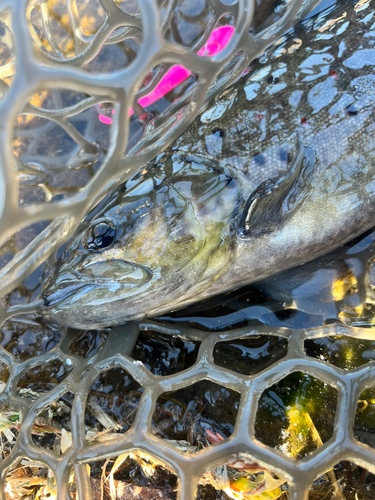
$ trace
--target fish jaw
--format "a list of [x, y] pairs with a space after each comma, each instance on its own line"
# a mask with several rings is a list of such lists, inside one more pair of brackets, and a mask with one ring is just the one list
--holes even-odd
[[[56, 324], [77, 329], [95, 329], [112, 326], [126, 321], [130, 321], [143, 318], [145, 315], [142, 308], [140, 309], [134, 296], [127, 298], [129, 291], [120, 290], [109, 292], [108, 286], [104, 286], [95, 284], [81, 284], [69, 285], [66, 295], [61, 290], [61, 295], [58, 297], [59, 292], [45, 296], [44, 303], [41, 307], [41, 311], [44, 317]], [[126, 299], [126, 307], [123, 305]]]
[[[47, 297], [44, 304], [41, 307], [41, 311], [44, 317], [53, 323], [67, 327], [78, 329], [98, 329], [118, 324], [123, 322], [124, 307], [123, 306], [123, 298], [118, 298], [111, 301], [106, 296], [106, 304], [103, 308], [103, 292], [107, 292], [106, 288], [91, 284], [81, 285], [77, 284], [70, 292], [57, 303], [50, 304]], [[145, 316], [138, 311], [136, 307], [129, 302], [126, 307], [126, 317], [130, 320], [140, 319]]]
[[[119, 311], [118, 306], [113, 304], [130, 296], [134, 296], [147, 291], [154, 275], [152, 271], [146, 267], [117, 259], [113, 261], [105, 261], [91, 262], [82, 269], [78, 276], [67, 272], [62, 274], [57, 282], [50, 278], [43, 292], [42, 314], [47, 318], [55, 323], [76, 328], [86, 328], [88, 324], [93, 328], [107, 326], [117, 320]], [[126, 310], [133, 309], [132, 315], [136, 314], [135, 307], [128, 304]], [[108, 307], [103, 308], [103, 302], [108, 302]], [[100, 310], [100, 319], [95, 318]]]

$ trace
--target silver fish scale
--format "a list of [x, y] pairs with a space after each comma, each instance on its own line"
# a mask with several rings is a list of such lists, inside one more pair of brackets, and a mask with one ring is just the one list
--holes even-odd
[[[305, 144], [311, 145], [322, 167], [316, 171], [317, 180], [324, 174], [323, 170], [345, 158], [361, 140], [364, 151], [372, 150], [374, 138], [360, 133], [364, 123], [372, 124], [374, 120], [372, 96], [375, 82], [372, 72], [373, 41], [371, 37], [364, 37], [364, 32], [370, 28], [372, 21], [361, 23], [362, 16], [355, 11], [348, 12], [344, 4], [342, 8], [335, 11], [336, 20], [326, 30], [320, 21], [307, 21], [305, 29], [292, 37], [286, 38], [279, 46], [269, 48], [258, 64], [254, 64], [247, 81], [239, 83], [222, 96], [201, 115], [201, 119], [194, 122], [185, 133], [172, 147], [173, 153], [180, 151], [185, 155], [191, 154], [218, 162], [243, 172], [250, 183], [249, 192], [267, 179], [275, 178], [286, 171], [296, 151], [297, 136], [302, 136]], [[344, 90], [353, 87], [356, 100]], [[347, 41], [343, 49], [344, 37]], [[367, 53], [366, 64], [363, 59]]]
[[[309, 487], [315, 478], [343, 459], [352, 460], [375, 474], [375, 451], [354, 439], [352, 430], [356, 405], [360, 392], [374, 384], [375, 372], [372, 364], [348, 372], [307, 356], [302, 348], [304, 339], [338, 334], [368, 339], [370, 330], [332, 325], [306, 330], [265, 327], [249, 327], [216, 333], [205, 332], [187, 325], [172, 329], [169, 323], [143, 322], [113, 329], [98, 355], [84, 360], [69, 348], [77, 332], [62, 331], [62, 338], [51, 350], [22, 361], [4, 347], [0, 346], [0, 360], [10, 370], [0, 397], [1, 410], [21, 413], [22, 419], [11, 454], [0, 462], [0, 498], [5, 500], [6, 475], [23, 459], [46, 465], [54, 474], [59, 498], [72, 498], [69, 488], [69, 477], [73, 467], [79, 499], [91, 498], [89, 477], [84, 464], [138, 449], [153, 455], [179, 476], [178, 499], [193, 499], [200, 476], [207, 470], [240, 453], [286, 477], [289, 487], [289, 499], [307, 499]], [[23, 301], [21, 282], [26, 287], [31, 274], [71, 236], [84, 215], [97, 201], [172, 143], [192, 122], [208, 99], [217, 96], [237, 78], [251, 61], [317, 4], [317, 0], [291, 2], [284, 17], [255, 36], [248, 34], [254, 2], [242, 0], [227, 6], [217, 0], [210, 1], [213, 17], [192, 48], [164, 39], [176, 4], [172, 1], [138, 0], [140, 16], [135, 18], [133, 3], [129, 12], [119, 9], [112, 0], [99, 0], [103, 18], [89, 35], [82, 27], [79, 12], [85, 2], [65, 0], [54, 15], [64, 16], [72, 29], [74, 50], [64, 47], [64, 32], [54, 33], [47, 3], [36, 0], [3, 0], [0, 4], [2, 45], [0, 150], [1, 234], [3, 243], [19, 230], [47, 220], [50, 224], [22, 235], [25, 241], [14, 251], [12, 240], [1, 256], [5, 263], [1, 271], [1, 316], [3, 324], [11, 318], [26, 322], [25, 315], [37, 312], [39, 304], [37, 290]], [[315, 453], [301, 461], [292, 461], [256, 440], [254, 430], [257, 403], [263, 390], [298, 369], [335, 387], [339, 394], [336, 425], [331, 439]], [[161, 393], [188, 386], [205, 378], [241, 393], [241, 401], [234, 432], [230, 439], [195, 455], [183, 453], [154, 436], [151, 431], [151, 419], [157, 398]], [[41, 130], [25, 129], [21, 134], [35, 149], [34, 165], [23, 162], [21, 152], [13, 154], [13, 125], [21, 113], [57, 124], [80, 148], [80, 161], [96, 159], [97, 149], [92, 140], [85, 137], [73, 119], [90, 106], [114, 102], [113, 133], [108, 140], [108, 151], [89, 182], [82, 176], [80, 190], [68, 198], [51, 201], [45, 186], [47, 175], [58, 185], [62, 180], [52, 176], [52, 169], [70, 174], [65, 164], [73, 157], [50, 155], [51, 172], [41, 166]], [[282, 50], [295, 50], [280, 44], [266, 55], [279, 82], [254, 81], [236, 96], [232, 91], [221, 99], [224, 111], [230, 116], [230, 100], [241, 98], [247, 104], [258, 92], [270, 92], [263, 108], [248, 114], [258, 141], [267, 145], [267, 168], [262, 165], [265, 153], [251, 144], [239, 155], [239, 141], [233, 139], [225, 159], [241, 169], [256, 184], [286, 168], [289, 152], [272, 145], [272, 127], [298, 118], [285, 112], [301, 99], [296, 88], [289, 97], [288, 106], [280, 108], [276, 103], [277, 91], [283, 80]], [[125, 435], [88, 446], [85, 442], [84, 410], [90, 387], [95, 377], [113, 367], [123, 367], [144, 389], [133, 426]], [[155, 88], [170, 64], [181, 63], [199, 76], [202, 84], [173, 104], [159, 119], [157, 130], [151, 124], [142, 139], [125, 155], [129, 123], [128, 109], [144, 92], [140, 87], [147, 73], [162, 62], [166, 64], [162, 73], [152, 75], [147, 91]], [[140, 331], [148, 328], [201, 341], [196, 363], [191, 368], [170, 377], [157, 377], [131, 358], [129, 346], [134, 344]], [[225, 340], [264, 334], [285, 337], [288, 342], [288, 355], [267, 369], [254, 376], [240, 375], [216, 365], [213, 356], [214, 345]], [[30, 430], [40, 411], [69, 391], [75, 395], [72, 411], [72, 443], [69, 449], [59, 456], [34, 444]], [[134, 64], [109, 75], [81, 70], [105, 47], [135, 37], [136, 30], [142, 47]], [[69, 374], [51, 390], [38, 397], [30, 392], [20, 393], [16, 385], [28, 370], [59, 360]], [[210, 61], [197, 57], [196, 52], [205, 44], [213, 25], [225, 12], [237, 20], [234, 37], [227, 49]], [[84, 94], [84, 99], [65, 108], [61, 100], [59, 109], [48, 109], [27, 102], [36, 92], [58, 88]], [[215, 136], [197, 149], [197, 153], [216, 154], [220, 149], [220, 139]], [[33, 197], [23, 206], [21, 183], [33, 186]], [[372, 87], [372, 80], [358, 81], [358, 97]], [[206, 109], [202, 127], [211, 127], [215, 122]], [[43, 340], [43, 327], [31, 320], [32, 325]], [[281, 59], [272, 61], [271, 52], [281, 50]], [[268, 107], [270, 102], [278, 115], [274, 122]], [[235, 66], [231, 65], [233, 54], [242, 52]], [[35, 15], [34, 7], [41, 8], [43, 22]], [[360, 12], [369, 6], [362, 0], [356, 9]], [[250, 177], [260, 164], [260, 177]], [[223, 78], [214, 81], [219, 72]], [[318, 113], [322, 120], [328, 114]], [[43, 130], [52, 130], [50, 123]], [[337, 55], [344, 49], [336, 47]], [[47, 147], [52, 140], [44, 139]]]

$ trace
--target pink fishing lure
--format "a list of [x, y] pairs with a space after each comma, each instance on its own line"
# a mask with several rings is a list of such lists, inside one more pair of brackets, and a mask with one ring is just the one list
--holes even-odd
[[[142, 107], [146, 107], [154, 103], [176, 87], [190, 76], [192, 72], [181, 65], [176, 65], [171, 68], [164, 76], [154, 90], [142, 98], [138, 102]], [[201, 56], [211, 57], [221, 52], [228, 43], [232, 36], [234, 31], [233, 26], [223, 26], [214, 30], [211, 34], [206, 44], [197, 54]], [[103, 123], [109, 125], [112, 123], [112, 118], [101, 113], [99, 115], [99, 120]], [[129, 113], [130, 117], [134, 112], [130, 108]], [[114, 109], [112, 109], [112, 114], [114, 114]]]

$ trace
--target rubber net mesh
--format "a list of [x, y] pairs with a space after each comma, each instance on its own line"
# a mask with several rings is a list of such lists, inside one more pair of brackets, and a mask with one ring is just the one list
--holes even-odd
[[[304, 330], [247, 326], [212, 333], [182, 322], [177, 328], [159, 321], [131, 324], [97, 332], [62, 331], [42, 322], [38, 314], [40, 288], [47, 267], [53, 264], [56, 252], [73, 233], [83, 217], [100, 199], [150, 161], [183, 132], [208, 101], [226, 89], [262, 51], [317, 5], [319, 0], [280, 2], [279, 14], [267, 24], [252, 0], [225, 1], [129, 0], [5, 0], [0, 2], [0, 151], [1, 229], [0, 272], [2, 343], [0, 350], [1, 402], [0, 432], [2, 457], [0, 487], [1, 498], [102, 498], [111, 495], [118, 498], [194, 498], [207, 485], [226, 492], [233, 498], [280, 498], [307, 499], [310, 485], [324, 473], [336, 498], [344, 498], [331, 472], [339, 462], [349, 475], [353, 462], [375, 474], [375, 453], [352, 433], [361, 394], [373, 385], [374, 366], [365, 364], [352, 370], [306, 355], [306, 342], [325, 337], [349, 336], [371, 342], [370, 330], [333, 325]], [[297, 461], [290, 458], [294, 453], [277, 450], [261, 437], [262, 416], [258, 411], [258, 401], [267, 394], [263, 392], [296, 372], [317, 381], [315, 390], [329, 396], [333, 406], [330, 435], [323, 439], [305, 414], [314, 452]], [[184, 407], [185, 389], [191, 387], [195, 394], [215, 394], [214, 412], [226, 405], [234, 407], [225, 440], [206, 415], [205, 442], [213, 446], [191, 447], [184, 437], [174, 441], [167, 433], [166, 419], [183, 410], [185, 421], [194, 409]], [[246, 374], [239, 369], [232, 357], [221, 363], [222, 351], [236, 339], [245, 344], [265, 340], [278, 348], [265, 365]], [[142, 338], [149, 335], [182, 342], [187, 353], [181, 366], [164, 371], [148, 366]], [[150, 486], [158, 475], [171, 490], [153, 488], [154, 496], [128, 482], [127, 491], [119, 491], [122, 480], [108, 469], [137, 471]], [[177, 65], [183, 73], [179, 86], [162, 99], [149, 100], [166, 74]], [[224, 47], [211, 47], [213, 32], [225, 28], [231, 33]], [[61, 421], [68, 417], [70, 431], [54, 425], [56, 414]], [[173, 391], [174, 408], [168, 407], [165, 394]], [[207, 400], [197, 411], [203, 418]], [[248, 471], [246, 485], [240, 471]], [[25, 341], [25, 331], [35, 342]], [[228, 490], [231, 481], [237, 485]]]

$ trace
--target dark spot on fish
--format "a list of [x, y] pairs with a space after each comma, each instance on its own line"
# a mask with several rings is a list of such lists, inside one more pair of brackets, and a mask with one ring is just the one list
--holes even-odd
[[331, 69], [329, 71], [329, 75], [332, 77], [337, 77], [337, 75], [336, 71], [335, 71]]
[[279, 157], [282, 162], [288, 162], [289, 152], [286, 150], [281, 150], [283, 149], [279, 150]]
[[3, 37], [5, 34], [5, 29], [3, 25], [1, 23], [0, 28], [0, 37]]
[[358, 114], [358, 110], [352, 105], [346, 108], [346, 113], [350, 116], [354, 116]]
[[253, 157], [254, 162], [258, 165], [261, 166], [265, 165], [266, 161], [264, 155], [263, 155], [259, 153], [255, 153], [255, 155]]
[[268, 76], [266, 81], [267, 81], [268, 84], [277, 84], [279, 82], [279, 78], [278, 77], [274, 78], [271, 74], [270, 76]]
[[216, 128], [212, 130], [212, 134], [217, 136], [221, 138], [222, 138], [226, 135], [225, 134], [224, 130], [220, 129], [221, 128]]
[[300, 121], [302, 125], [306, 125], [308, 123], [307, 118], [303, 117], [302, 117]]

